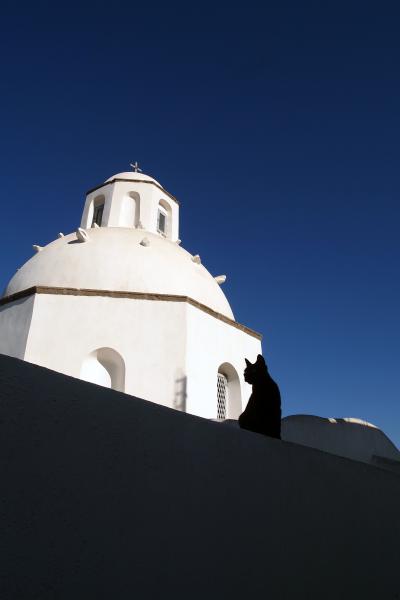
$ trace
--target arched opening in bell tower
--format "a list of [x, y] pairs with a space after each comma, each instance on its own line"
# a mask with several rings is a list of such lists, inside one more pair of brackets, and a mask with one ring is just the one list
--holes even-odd
[[166, 200], [162, 199], [158, 203], [157, 218], [157, 232], [166, 237], [171, 239], [172, 225], [171, 221], [172, 219], [172, 210], [170, 204]]
[[94, 198], [91, 206], [89, 210], [89, 223], [91, 223], [92, 228], [96, 223], [100, 228], [102, 224], [105, 202], [105, 198], [103, 194]]
[[122, 198], [121, 208], [120, 213], [119, 222], [119, 226], [124, 227], [130, 228], [134, 228], [138, 226], [140, 219], [140, 195], [136, 192], [130, 192]]

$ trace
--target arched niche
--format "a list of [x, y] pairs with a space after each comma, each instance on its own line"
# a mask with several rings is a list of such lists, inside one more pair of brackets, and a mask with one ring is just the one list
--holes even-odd
[[124, 227], [132, 228], [138, 226], [140, 218], [140, 195], [136, 192], [130, 192], [122, 198], [119, 220], [119, 226]]
[[230, 419], [237, 419], [242, 412], [241, 393], [240, 379], [236, 370], [230, 363], [225, 362], [221, 364], [218, 370], [218, 374], [222, 375], [223, 377], [218, 378], [217, 391], [219, 393], [221, 392], [220, 388], [224, 381], [227, 387], [226, 394], [226, 411], [225, 418]]
[[87, 223], [88, 221], [88, 227], [93, 227], [95, 223], [100, 227], [102, 224], [105, 202], [105, 196], [101, 194], [97, 196], [91, 201], [89, 209]]
[[162, 235], [170, 239], [172, 231], [172, 209], [170, 203], [163, 199], [160, 199], [159, 201], [157, 213], [157, 231]]
[[121, 355], [113, 349], [104, 347], [95, 350], [88, 355], [83, 362], [81, 367], [80, 378], [86, 381], [93, 383], [119, 391], [124, 392], [125, 388], [125, 363]]

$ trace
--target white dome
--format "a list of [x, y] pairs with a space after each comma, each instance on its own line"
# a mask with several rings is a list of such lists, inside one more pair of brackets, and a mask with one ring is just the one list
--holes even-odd
[[107, 179], [105, 183], [112, 181], [115, 179], [123, 179], [129, 181], [135, 180], [136, 181], [140, 180], [153, 182], [162, 187], [160, 183], [152, 177], [143, 173], [132, 171], [130, 172], [122, 172], [114, 175]]
[[[187, 296], [232, 319], [234, 318], [229, 304], [219, 285], [205, 267], [192, 261], [192, 255], [176, 244], [158, 235], [142, 230], [117, 227], [106, 227], [86, 230], [90, 239], [86, 242], [78, 242], [75, 232], [50, 243], [23, 265], [9, 282], [4, 295], [7, 296], [35, 286], [61, 287], [147, 293], [169, 294]], [[150, 243], [146, 246], [139, 244], [146, 237]]]

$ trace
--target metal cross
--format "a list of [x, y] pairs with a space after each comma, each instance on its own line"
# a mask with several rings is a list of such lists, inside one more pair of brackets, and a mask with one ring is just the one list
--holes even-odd
[[140, 169], [137, 161], [136, 160], [134, 164], [130, 163], [130, 165], [134, 171], [135, 172], [142, 172], [142, 169]]

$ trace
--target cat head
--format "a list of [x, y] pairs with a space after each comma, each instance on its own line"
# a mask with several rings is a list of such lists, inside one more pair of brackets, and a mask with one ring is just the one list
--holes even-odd
[[264, 378], [268, 371], [264, 358], [259, 354], [255, 363], [251, 363], [246, 357], [245, 359], [246, 363], [246, 367], [244, 371], [244, 378], [247, 383], [252, 384], [256, 383]]

